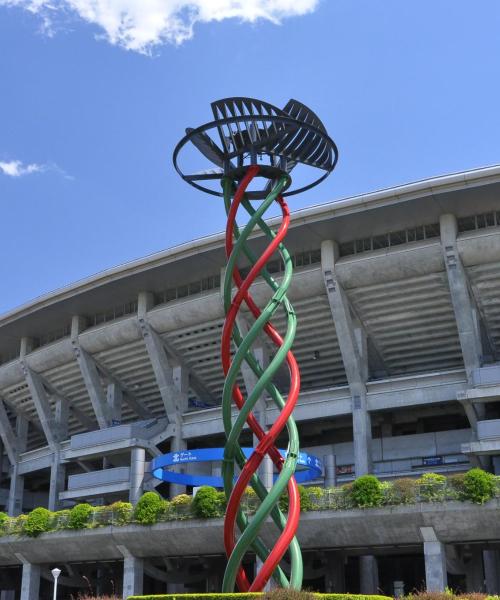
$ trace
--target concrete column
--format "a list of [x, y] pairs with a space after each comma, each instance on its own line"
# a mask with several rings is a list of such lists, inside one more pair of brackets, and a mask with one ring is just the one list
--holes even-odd
[[24, 484], [24, 477], [18, 473], [19, 467], [17, 462], [11, 467], [10, 480], [10, 484], [8, 500], [8, 509], [7, 511], [10, 516], [19, 516], [22, 512], [23, 506]]
[[379, 582], [378, 573], [378, 567], [376, 557], [371, 555], [359, 556], [360, 576], [360, 594], [377, 594]]
[[131, 454], [130, 485], [129, 502], [135, 505], [140, 498], [143, 492], [143, 485], [145, 469], [145, 448], [133, 448]]
[[144, 565], [144, 560], [133, 556], [126, 546], [120, 545], [116, 545], [117, 549], [124, 556], [123, 567], [123, 582], [122, 597], [125, 599], [132, 595], [141, 595], [143, 591]]
[[1, 487], [3, 482], [4, 462], [4, 445], [2, 440], [0, 436], [0, 489]]
[[17, 516], [22, 513], [23, 506], [24, 484], [24, 477], [19, 474], [19, 467], [17, 459], [18, 455], [25, 452], [27, 444], [27, 438], [29, 423], [27, 419], [22, 415], [18, 415], [16, 419], [16, 432], [14, 461], [11, 467], [10, 474], [10, 485], [8, 503], [8, 514], [11, 516]]
[[484, 592], [485, 588], [484, 583], [484, 578], [483, 559], [481, 550], [477, 549], [472, 549], [472, 553], [470, 559], [465, 563], [466, 575], [466, 592]]
[[123, 598], [125, 599], [133, 595], [141, 595], [143, 592], [144, 560], [130, 555], [124, 558], [123, 573]]
[[220, 591], [221, 585], [220, 581], [219, 574], [218, 572], [210, 572], [207, 578], [207, 584], [206, 589], [207, 593], [211, 593], [218, 592]]
[[367, 407], [367, 396], [366, 383], [368, 375], [367, 346], [366, 334], [360, 324], [354, 322], [349, 301], [337, 277], [335, 270], [335, 265], [338, 255], [338, 246], [333, 240], [324, 240], [321, 247], [321, 257], [323, 276], [328, 299], [339, 345], [352, 399], [353, 437], [355, 468], [356, 477], [371, 472], [372, 468], [372, 447], [371, 419]]
[[66, 468], [65, 464], [61, 463], [61, 459], [60, 452], [58, 451], [53, 454], [53, 460], [51, 468], [49, 494], [48, 509], [52, 511], [58, 510], [60, 506], [59, 499], [59, 493], [65, 490], [65, 482]]
[[324, 484], [327, 488], [331, 487], [335, 487], [337, 482], [336, 469], [336, 457], [332, 452], [331, 454], [325, 455], [323, 459], [325, 472], [324, 479]]
[[107, 386], [107, 402], [109, 409], [111, 421], [111, 425], [117, 425], [121, 423], [122, 417], [123, 391], [121, 387], [115, 382], [110, 382]]
[[447, 273], [452, 302], [456, 320], [465, 368], [470, 383], [472, 370], [480, 366], [482, 357], [482, 347], [480, 334], [473, 301], [470, 296], [468, 279], [459, 254], [456, 241], [458, 229], [456, 217], [450, 213], [440, 216], [441, 245]]
[[498, 550], [486, 550], [483, 552], [484, 570], [486, 593], [490, 595], [496, 595], [500, 594], [500, 558]]
[[58, 431], [58, 440], [64, 440], [68, 439], [68, 432], [69, 410], [69, 404], [67, 400], [62, 398], [57, 398], [55, 408], [55, 418], [56, 424]]
[[41, 571], [40, 566], [29, 563], [23, 559], [23, 561], [21, 591], [20, 600], [39, 600], [40, 575]]
[[355, 469], [355, 473], [356, 477], [372, 472], [372, 461], [371, 442], [372, 438], [371, 429], [371, 419], [367, 407], [367, 401], [366, 392], [352, 395], [353, 440]]
[[326, 556], [327, 562], [327, 567], [325, 575], [325, 593], [343, 593], [346, 591], [345, 580], [345, 558], [343, 554], [339, 552], [328, 552]]
[[444, 592], [448, 584], [447, 577], [446, 558], [445, 545], [439, 541], [432, 527], [421, 527], [420, 530], [424, 545], [424, 552], [426, 579], [426, 587], [427, 591]]

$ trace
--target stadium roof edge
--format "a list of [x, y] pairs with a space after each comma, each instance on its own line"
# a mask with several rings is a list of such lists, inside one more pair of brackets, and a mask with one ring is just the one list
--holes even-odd
[[[292, 226], [315, 222], [324, 217], [339, 216], [363, 210], [368, 210], [454, 190], [500, 182], [500, 164], [439, 176], [437, 176], [364, 194], [303, 208], [292, 212]], [[71, 295], [89, 290], [111, 281], [116, 277], [122, 277], [141, 270], [145, 266], [151, 267], [164, 262], [187, 257], [197, 247], [199, 251], [220, 247], [225, 235], [221, 232], [190, 241], [102, 271], [63, 287], [42, 295], [0, 315], [0, 327], [16, 320], [38, 309], [64, 299]], [[271, 226], [279, 221], [276, 218], [268, 221]]]

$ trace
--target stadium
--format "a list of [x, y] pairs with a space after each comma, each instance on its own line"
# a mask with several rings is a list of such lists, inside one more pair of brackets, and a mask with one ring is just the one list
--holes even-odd
[[[303, 450], [323, 460], [322, 474], [308, 484], [317, 488], [336, 489], [369, 472], [384, 482], [419, 480], [427, 472], [452, 477], [476, 467], [500, 475], [500, 165], [434, 178], [293, 212], [287, 245], [293, 256], [295, 275], [288, 295], [299, 317], [294, 352], [301, 368], [302, 387], [295, 414]], [[193, 493], [193, 487], [165, 483], [152, 476], [151, 462], [160, 455], [224, 446], [224, 433], [220, 405], [224, 378], [220, 364], [220, 340], [224, 313], [219, 282], [225, 262], [223, 235], [217, 234], [117, 267], [41, 297], [0, 317], [0, 503], [11, 518], [41, 506], [57, 512], [85, 502], [100, 508], [122, 501], [135, 505], [145, 491], [157, 490], [164, 498]], [[421, 587], [443, 591], [447, 585], [470, 591], [500, 592], [500, 496], [479, 505], [444, 495], [437, 501], [416, 501], [365, 509], [326, 505], [303, 514], [298, 536], [304, 552], [306, 587], [324, 591], [396, 594]], [[0, 587], [2, 600], [51, 598], [53, 567], [61, 568], [60, 597], [67, 598], [90, 586], [95, 592], [121, 594], [219, 590], [224, 564], [221, 518], [189, 518], [185, 516], [148, 525], [109, 522], [79, 530], [61, 527], [33, 539], [5, 529], [0, 538]], [[186, 474], [218, 475], [220, 462], [184, 465]], [[270, 424], [276, 409], [263, 398], [260, 419]], [[253, 352], [263, 365], [272, 351], [265, 342]], [[265, 289], [257, 283], [252, 291], [256, 300], [265, 300]], [[278, 279], [283, 265], [275, 259], [268, 268]], [[243, 372], [240, 386], [252, 387], [252, 374]], [[259, 251], [264, 241], [255, 236], [250, 243]]]

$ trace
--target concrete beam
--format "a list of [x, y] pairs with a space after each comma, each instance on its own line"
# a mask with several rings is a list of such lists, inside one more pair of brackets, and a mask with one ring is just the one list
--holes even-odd
[[99, 375], [96, 364], [90, 355], [80, 346], [79, 339], [79, 335], [83, 325], [81, 317], [75, 315], [72, 319], [71, 332], [71, 340], [74, 353], [79, 366], [82, 377], [100, 428], [106, 428], [110, 426], [111, 422], [111, 416]]
[[139, 324], [149, 358], [152, 366], [168, 420], [175, 423], [180, 407], [180, 399], [178, 390], [174, 384], [173, 375], [173, 366], [167, 356], [161, 337], [150, 325], [147, 321], [146, 314], [150, 299], [150, 295], [145, 293], [139, 294], [138, 313]]
[[420, 532], [424, 545], [424, 552], [426, 579], [426, 590], [429, 592], [444, 592], [448, 584], [447, 578], [446, 557], [445, 545], [439, 541], [433, 527], [420, 527]]
[[[108, 392], [109, 392], [109, 385], [115, 385], [115, 394], [121, 393], [123, 400], [139, 417], [146, 419], [155, 417], [153, 414], [141, 400], [137, 398], [130, 388], [113, 373], [98, 361], [93, 358], [98, 371], [108, 382]], [[110, 400], [109, 393], [108, 394], [107, 397], [108, 405]], [[111, 404], [110, 405], [110, 413], [114, 412], [113, 411]]]
[[0, 436], [9, 459], [10, 464], [13, 465], [17, 460], [18, 448], [16, 437], [7, 414], [3, 398], [0, 396]]
[[173, 364], [177, 364], [189, 371], [189, 385], [201, 400], [214, 404], [216, 403], [210, 392], [192, 371], [182, 356], [165, 340], [159, 334], [148, 321], [148, 311], [153, 307], [153, 298], [150, 292], [140, 292], [138, 299], [138, 320], [140, 329], [155, 376], [166, 411], [167, 417], [175, 403], [171, 391], [171, 378], [170, 374]]
[[[59, 402], [65, 403], [69, 412], [88, 430], [92, 430], [96, 428], [96, 422], [91, 419], [84, 413], [64, 395], [64, 393], [47, 380], [47, 378], [39, 374], [45, 388], [50, 396], [56, 400], [56, 421], [57, 419], [57, 406]], [[60, 410], [63, 411], [65, 410], [64, 406], [61, 406]], [[61, 419], [63, 416], [61, 413]]]
[[452, 303], [456, 321], [464, 363], [468, 380], [472, 381], [472, 371], [476, 368], [480, 367], [483, 353], [482, 348], [480, 330], [477, 318], [477, 314], [470, 291], [470, 285], [457, 248], [457, 239], [458, 227], [456, 217], [450, 213], [440, 216], [441, 245], [447, 273]]
[[60, 441], [60, 435], [59, 428], [54, 415], [50, 406], [48, 395], [44, 386], [43, 381], [39, 374], [32, 371], [25, 361], [22, 360], [22, 366], [26, 381], [41, 425], [48, 444], [54, 452], [58, 446]]
[[355, 327], [352, 317], [348, 299], [336, 276], [335, 265], [338, 254], [338, 248], [336, 243], [330, 240], [322, 241], [321, 250], [321, 260], [324, 282], [345, 370], [351, 394], [352, 402], [353, 430], [355, 457], [355, 467], [356, 477], [372, 471], [371, 442], [372, 437], [371, 428], [371, 420], [367, 405], [367, 393], [366, 382], [368, 378], [368, 371], [366, 347], [366, 335], [361, 327]]

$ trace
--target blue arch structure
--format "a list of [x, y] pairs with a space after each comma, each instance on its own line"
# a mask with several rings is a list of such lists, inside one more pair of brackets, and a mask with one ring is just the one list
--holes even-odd
[[[207, 449], [188, 450], [169, 453], [154, 458], [151, 464], [152, 476], [166, 482], [196, 487], [203, 486], [223, 487], [223, 477], [172, 472], [169, 467], [193, 463], [210, 462], [219, 462], [223, 461], [224, 448], [211, 448]], [[295, 472], [296, 482], [303, 483], [321, 477], [323, 473], [323, 466], [321, 460], [315, 456], [301, 451], [296, 465], [301, 468]], [[246, 458], [250, 456], [254, 448], [242, 448]], [[279, 451], [285, 459], [287, 453], [283, 450]]]

